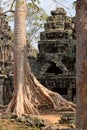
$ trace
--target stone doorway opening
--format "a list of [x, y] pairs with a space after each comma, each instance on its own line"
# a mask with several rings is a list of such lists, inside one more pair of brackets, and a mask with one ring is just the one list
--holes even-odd
[[61, 68], [57, 67], [55, 63], [54, 62], [50, 62], [50, 65], [47, 70], [46, 73], [52, 73], [56, 75], [61, 74], [63, 74], [63, 70]]

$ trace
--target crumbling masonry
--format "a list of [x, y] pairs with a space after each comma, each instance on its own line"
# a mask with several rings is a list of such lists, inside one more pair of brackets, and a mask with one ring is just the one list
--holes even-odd
[[[76, 66], [76, 45], [75, 26], [75, 19], [74, 17], [72, 18], [66, 15], [66, 11], [62, 8], [58, 8], [54, 11], [51, 11], [51, 17], [50, 15], [47, 19], [47, 21], [44, 25], [44, 29], [45, 31], [40, 33], [40, 41], [38, 42], [39, 54], [37, 55], [37, 69], [33, 66], [32, 65], [36, 64], [36, 63], [30, 62], [32, 67], [34, 72], [35, 72], [36, 76], [41, 83], [48, 88], [54, 91], [59, 93], [65, 98], [71, 101], [75, 101], [76, 99], [76, 88], [75, 84]], [[31, 59], [33, 58], [30, 58], [30, 61], [32, 61]], [[35, 70], [38, 70], [38, 72], [36, 71]], [[35, 62], [34, 59], [33, 60]]]
[[[75, 63], [76, 65], [76, 45], [75, 26], [75, 18], [72, 18], [66, 15], [66, 11], [62, 8], [58, 8], [54, 11], [51, 11], [51, 16], [47, 17], [47, 21], [44, 25], [44, 29], [45, 31], [40, 33], [40, 41], [38, 42], [38, 46], [39, 52], [37, 56], [37, 59], [33, 57], [29, 56], [29, 61], [32, 69], [38, 79], [43, 85], [52, 90], [59, 93], [65, 98], [71, 101], [75, 101], [76, 93], [76, 88], [75, 84], [76, 78], [75, 79], [76, 74], [75, 69], [76, 71]], [[12, 42], [13, 42], [11, 29], [10, 28], [6, 19], [6, 15], [4, 14], [0, 16], [0, 104], [8, 104], [8, 103], [12, 97], [13, 85], [13, 59]], [[0, 13], [2, 13], [2, 9], [0, 7]]]

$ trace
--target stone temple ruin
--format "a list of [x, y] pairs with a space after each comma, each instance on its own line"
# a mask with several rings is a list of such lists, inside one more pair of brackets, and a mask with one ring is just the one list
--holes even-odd
[[37, 60], [39, 64], [39, 75], [38, 75], [40, 82], [50, 89], [61, 94], [64, 97], [69, 100], [74, 101], [75, 99], [76, 92], [75, 87], [76, 89], [75, 83], [75, 79], [76, 71], [75, 73], [76, 67], [75, 68], [76, 60], [76, 46], [75, 27], [75, 19], [70, 17], [66, 16], [66, 11], [62, 8], [58, 8], [54, 11], [51, 11], [51, 16], [48, 17], [47, 22], [44, 26], [45, 31], [40, 33], [40, 40], [38, 45], [39, 49], [39, 53], [37, 59]]
[[[75, 76], [76, 74], [75, 69], [76, 69], [75, 65], [76, 61], [76, 55], [75, 57], [76, 52], [76, 48], [75, 25], [75, 18], [72, 18], [66, 15], [66, 11], [62, 8], [57, 8], [55, 11], [51, 11], [51, 16], [48, 16], [47, 21], [44, 25], [44, 29], [45, 31], [40, 33], [40, 41], [38, 42], [38, 46], [39, 52], [37, 56], [37, 60], [35, 57], [31, 56], [28, 57], [32, 69], [38, 79], [43, 85], [52, 90], [61, 94], [66, 99], [71, 101], [75, 101], [76, 92], [76, 88], [75, 84], [76, 80]], [[6, 15], [4, 15], [6, 14], [0, 15], [0, 63], [0, 104], [8, 104], [8, 103], [12, 97], [13, 85], [13, 76], [12, 72], [13, 68], [13, 60], [12, 43], [12, 34], [11, 30], [6, 19]], [[0, 7], [0, 13], [2, 13], [2, 9]]]
[[[11, 80], [13, 76], [10, 75], [12, 75], [13, 65], [12, 66], [13, 62], [13, 57], [12, 46], [11, 42], [12, 44], [12, 32], [10, 26], [8, 24], [7, 18], [6, 14], [2, 14], [4, 15], [0, 15], [0, 104], [4, 104], [8, 103], [8, 102], [11, 98], [13, 96], [10, 96], [12, 92], [11, 89], [12, 91], [13, 80]], [[1, 7], [0, 8], [0, 14], [4, 12], [3, 11]]]
[[[32, 66], [34, 72], [35, 72], [36, 76], [41, 83], [48, 88], [54, 91], [59, 93], [65, 98], [68, 100], [73, 101], [75, 100], [76, 92], [75, 80], [76, 70], [75, 63], [76, 65], [76, 45], [75, 26], [75, 18], [72, 18], [66, 15], [66, 11], [62, 8], [58, 8], [54, 11], [51, 11], [51, 17], [50, 15], [47, 19], [47, 21], [44, 25], [44, 29], [45, 31], [40, 33], [40, 40], [38, 43], [39, 53], [37, 56], [37, 69]], [[35, 69], [39, 71], [37, 73], [35, 70]], [[34, 63], [32, 62], [29, 63], [33, 63], [31, 65]], [[31, 61], [31, 59], [29, 60]]]

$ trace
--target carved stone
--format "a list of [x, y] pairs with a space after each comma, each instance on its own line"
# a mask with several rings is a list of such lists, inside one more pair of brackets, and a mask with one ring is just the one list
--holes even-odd
[[66, 11], [62, 8], [57, 8], [56, 10], [52, 11], [51, 12], [51, 16], [48, 16], [47, 21], [44, 25], [44, 32], [41, 32], [40, 35], [40, 40], [38, 43], [39, 54], [37, 56], [37, 63], [38, 69], [37, 67], [38, 72], [37, 73], [34, 68], [34, 71], [34, 72], [39, 81], [45, 86], [50, 89], [59, 93], [65, 98], [71, 101], [75, 101], [76, 91], [76, 83], [75, 85], [76, 78], [75, 80], [76, 71], [75, 73], [76, 67], [75, 68], [76, 60], [76, 46], [75, 27], [75, 18], [72, 18], [66, 15]]
[[13, 84], [12, 82], [14, 81], [8, 81], [12, 78], [10, 77], [13, 77], [12, 72], [13, 74], [13, 59], [12, 44], [13, 40], [12, 39], [12, 32], [9, 25], [8, 24], [7, 18], [6, 14], [1, 14], [3, 11], [1, 7], [0, 8], [0, 104], [8, 104], [9, 101], [12, 97], [12, 91], [11, 91], [13, 88]]
[[[28, 57], [32, 69], [37, 78], [43, 85], [52, 90], [59, 93], [65, 98], [71, 101], [75, 101], [76, 91], [76, 83], [75, 85], [76, 79], [76, 53], [76, 43], [75, 24], [75, 18], [72, 18], [66, 15], [66, 11], [62, 8], [57, 8], [56, 10], [52, 11], [51, 12], [51, 16], [48, 16], [46, 23], [44, 25], [44, 32], [40, 32], [40, 41], [38, 42], [38, 46], [39, 52], [37, 56], [37, 60], [35, 57], [31, 56]], [[0, 84], [2, 84], [0, 87], [0, 103], [3, 104], [8, 104], [12, 96], [13, 88], [13, 56], [12, 45], [11, 43], [13, 42], [11, 37], [12, 33], [10, 27], [8, 26], [8, 22], [6, 19], [6, 15], [4, 14], [5, 15], [0, 15], [0, 74], [1, 72]], [[3, 11], [0, 7], [0, 13]], [[30, 47], [29, 50], [30, 52]]]

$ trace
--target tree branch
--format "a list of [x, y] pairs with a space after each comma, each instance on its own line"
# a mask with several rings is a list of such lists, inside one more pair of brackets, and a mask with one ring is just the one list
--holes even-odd
[[0, 15], [2, 15], [10, 12], [14, 13], [16, 11], [12, 10], [8, 10], [2, 13], [0, 13]]
[[[63, 7], [68, 10], [71, 10], [69, 8], [64, 5], [63, 1], [52, 0], [57, 4], [57, 7], [59, 5]], [[65, 1], [66, 3], [66, 0]]]
[[12, 8], [14, 4], [15, 0], [13, 0], [13, 1], [10, 8], [12, 11]]
[[31, 0], [33, 5], [38, 9], [30, 15], [33, 15], [39, 11], [39, 7], [35, 4], [33, 0]]
[[8, 10], [0, 14], [1, 15], [5, 14], [10, 12], [13, 13], [16, 11], [12, 10], [13, 5], [15, 1], [16, 0], [13, 0], [12, 4], [11, 5], [10, 10]]

